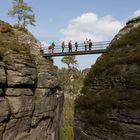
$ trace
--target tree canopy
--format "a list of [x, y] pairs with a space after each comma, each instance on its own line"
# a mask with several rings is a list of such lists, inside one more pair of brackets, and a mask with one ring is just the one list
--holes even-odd
[[70, 67], [76, 65], [77, 63], [77, 59], [76, 61], [75, 56], [65, 56], [60, 60], [68, 66], [68, 69], [72, 68]]
[[13, 6], [9, 12], [8, 14], [14, 18], [17, 18], [18, 23], [18, 27], [22, 26], [23, 27], [25, 28], [28, 24], [33, 25], [34, 27], [35, 23], [35, 15], [33, 13], [32, 8], [31, 6], [27, 6], [29, 5], [23, 0], [13, 0]]

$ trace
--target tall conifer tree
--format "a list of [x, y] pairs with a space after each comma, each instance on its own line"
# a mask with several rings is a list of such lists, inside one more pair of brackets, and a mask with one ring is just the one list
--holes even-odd
[[25, 28], [28, 24], [33, 25], [35, 25], [35, 15], [31, 13], [33, 13], [32, 8], [31, 6], [27, 6], [29, 5], [23, 1], [25, 0], [13, 0], [13, 6], [11, 10], [10, 10], [8, 14], [12, 16], [13, 17], [17, 18], [18, 22], [18, 27], [19, 27], [21, 26]]

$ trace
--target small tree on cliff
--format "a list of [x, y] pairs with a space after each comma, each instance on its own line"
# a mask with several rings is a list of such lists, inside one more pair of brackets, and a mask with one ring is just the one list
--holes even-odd
[[28, 24], [32, 25], [36, 25], [34, 24], [35, 22], [35, 15], [31, 13], [34, 11], [32, 11], [32, 7], [31, 6], [27, 6], [29, 5], [23, 1], [25, 0], [13, 0], [13, 6], [11, 10], [10, 10], [8, 14], [12, 16], [13, 17], [17, 18], [18, 22], [18, 27], [22, 26], [23, 27], [25, 28]]
[[74, 79], [74, 72], [72, 68], [72, 66], [76, 65], [77, 63], [77, 59], [76, 61], [75, 56], [64, 56], [61, 61], [67, 65], [68, 67], [68, 78], [69, 76], [68, 81], [68, 85], [69, 85], [68, 89], [68, 93], [71, 95], [73, 95], [73, 91], [74, 87], [73, 85]]
[[71, 67], [72, 66], [73, 66], [77, 64], [77, 59], [76, 61], [75, 56], [64, 56], [61, 61], [67, 65], [68, 67], [68, 71]]

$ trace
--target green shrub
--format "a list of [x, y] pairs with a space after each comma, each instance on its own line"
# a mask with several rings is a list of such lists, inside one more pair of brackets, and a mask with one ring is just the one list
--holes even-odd
[[12, 26], [16, 29], [18, 29], [18, 31], [22, 31], [26, 33], [28, 33], [28, 30], [24, 27], [16, 25]]
[[120, 88], [116, 88], [114, 89], [103, 90], [98, 93], [98, 94], [94, 91], [90, 92], [92, 93], [82, 95], [77, 98], [75, 108], [79, 111], [83, 121], [85, 121], [85, 123], [89, 128], [89, 126], [96, 127], [101, 127], [107, 129], [108, 129], [113, 132], [114, 130], [114, 133], [118, 133], [122, 132], [122, 130], [119, 124], [120, 123], [114, 123], [110, 122], [110, 119], [109, 114], [112, 115], [111, 113], [113, 110], [117, 110], [121, 111], [122, 110], [129, 111], [133, 111], [139, 109], [140, 105], [140, 101], [139, 103], [140, 97], [140, 91], [134, 90], [135, 89]]
[[13, 29], [12, 26], [2, 21], [0, 21], [0, 58], [1, 58], [10, 50], [14, 51], [21, 54], [28, 55], [30, 54], [29, 50], [30, 52], [29, 48], [26, 47], [22, 45], [18, 42]]
[[0, 32], [3, 33], [7, 33], [14, 34], [13, 29], [12, 31], [12, 26], [7, 23], [4, 22], [0, 20]]
[[67, 140], [72, 140], [74, 139], [73, 126], [73, 117], [74, 107], [74, 103], [73, 99], [70, 99], [66, 98], [64, 102], [64, 106], [63, 111], [62, 118], [61, 122], [62, 121], [61, 125], [60, 138], [61, 140], [65, 140], [69, 139]]
[[122, 69], [124, 65], [131, 65], [135, 63], [135, 64], [140, 65], [140, 31], [140, 27], [138, 27], [134, 29], [127, 33], [122, 37], [118, 40], [113, 43], [107, 50], [107, 53], [102, 54], [102, 56], [96, 61], [95, 65], [93, 65], [87, 76], [84, 81], [84, 85], [88, 87], [90, 85], [92, 85], [93, 81], [94, 78], [102, 75], [110, 77], [108, 76], [113, 75], [119, 75], [121, 70]]
[[10, 50], [15, 51], [17, 53], [24, 54], [25, 55], [29, 55], [30, 53], [30, 52], [29, 48], [28, 48], [16, 43], [16, 41], [11, 42], [13, 41], [9, 42], [0, 42], [0, 57], [3, 57], [6, 53], [7, 52]]
[[133, 71], [131, 70], [130, 72], [130, 69], [127, 75], [127, 79], [128, 85], [127, 86], [132, 88], [139, 89], [140, 89], [140, 70], [138, 69], [134, 70]]

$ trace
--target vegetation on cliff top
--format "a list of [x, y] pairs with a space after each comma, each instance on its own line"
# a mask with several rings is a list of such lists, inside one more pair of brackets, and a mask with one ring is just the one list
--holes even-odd
[[[118, 40], [114, 41], [112, 45], [108, 48], [107, 53], [103, 54], [92, 67], [84, 81], [84, 86], [82, 90], [82, 95], [80, 95], [76, 101], [76, 114], [82, 114], [78, 116], [82, 118], [86, 125], [85, 128], [87, 128], [90, 126], [96, 127], [100, 128], [99, 127], [110, 130], [111, 133], [122, 133], [122, 129], [119, 123], [114, 122], [109, 120], [114, 117], [109, 115], [113, 111], [123, 111], [130, 112], [139, 109], [140, 105], [139, 101], [140, 99], [140, 91], [139, 93], [140, 85], [140, 31], [140, 27], [137, 27], [127, 33]], [[125, 80], [125, 85], [112, 86], [109, 90], [109, 88], [105, 88], [101, 90], [96, 90], [92, 88], [95, 83], [95, 79], [102, 79], [102, 81], [107, 81], [111, 80], [112, 77], [118, 77], [116, 76], [123, 77]]]
[[14, 30], [12, 26], [7, 23], [6, 23], [2, 21], [0, 21], [0, 55], [1, 59], [9, 50], [11, 50], [15, 52], [23, 54], [29, 54], [29, 48], [24, 46], [25, 45], [21, 45], [18, 41], [18, 37], [16, 35]]
[[[126, 72], [126, 76], [130, 76], [127, 78], [133, 79], [132, 76], [131, 68], [129, 66], [133, 64], [139, 66], [140, 64], [140, 27], [136, 27], [138, 28], [135, 28], [128, 33], [125, 34], [121, 39], [117, 40], [108, 48], [107, 53], [103, 54], [97, 61], [95, 65], [93, 65], [84, 82], [84, 85], [87, 86], [91, 85], [92, 82], [94, 78], [100, 75], [101, 76], [105, 78], [109, 77], [109, 75], [118, 76], [116, 75], [121, 75], [122, 69], [126, 67], [125, 74]], [[133, 76], [136, 76], [133, 78], [139, 79], [140, 74], [135, 68], [135, 73], [133, 68]], [[140, 87], [140, 83], [138, 79], [137, 82], [132, 82], [139, 87]], [[122, 66], [123, 64], [123, 68]], [[130, 75], [131, 73], [131, 77]]]

